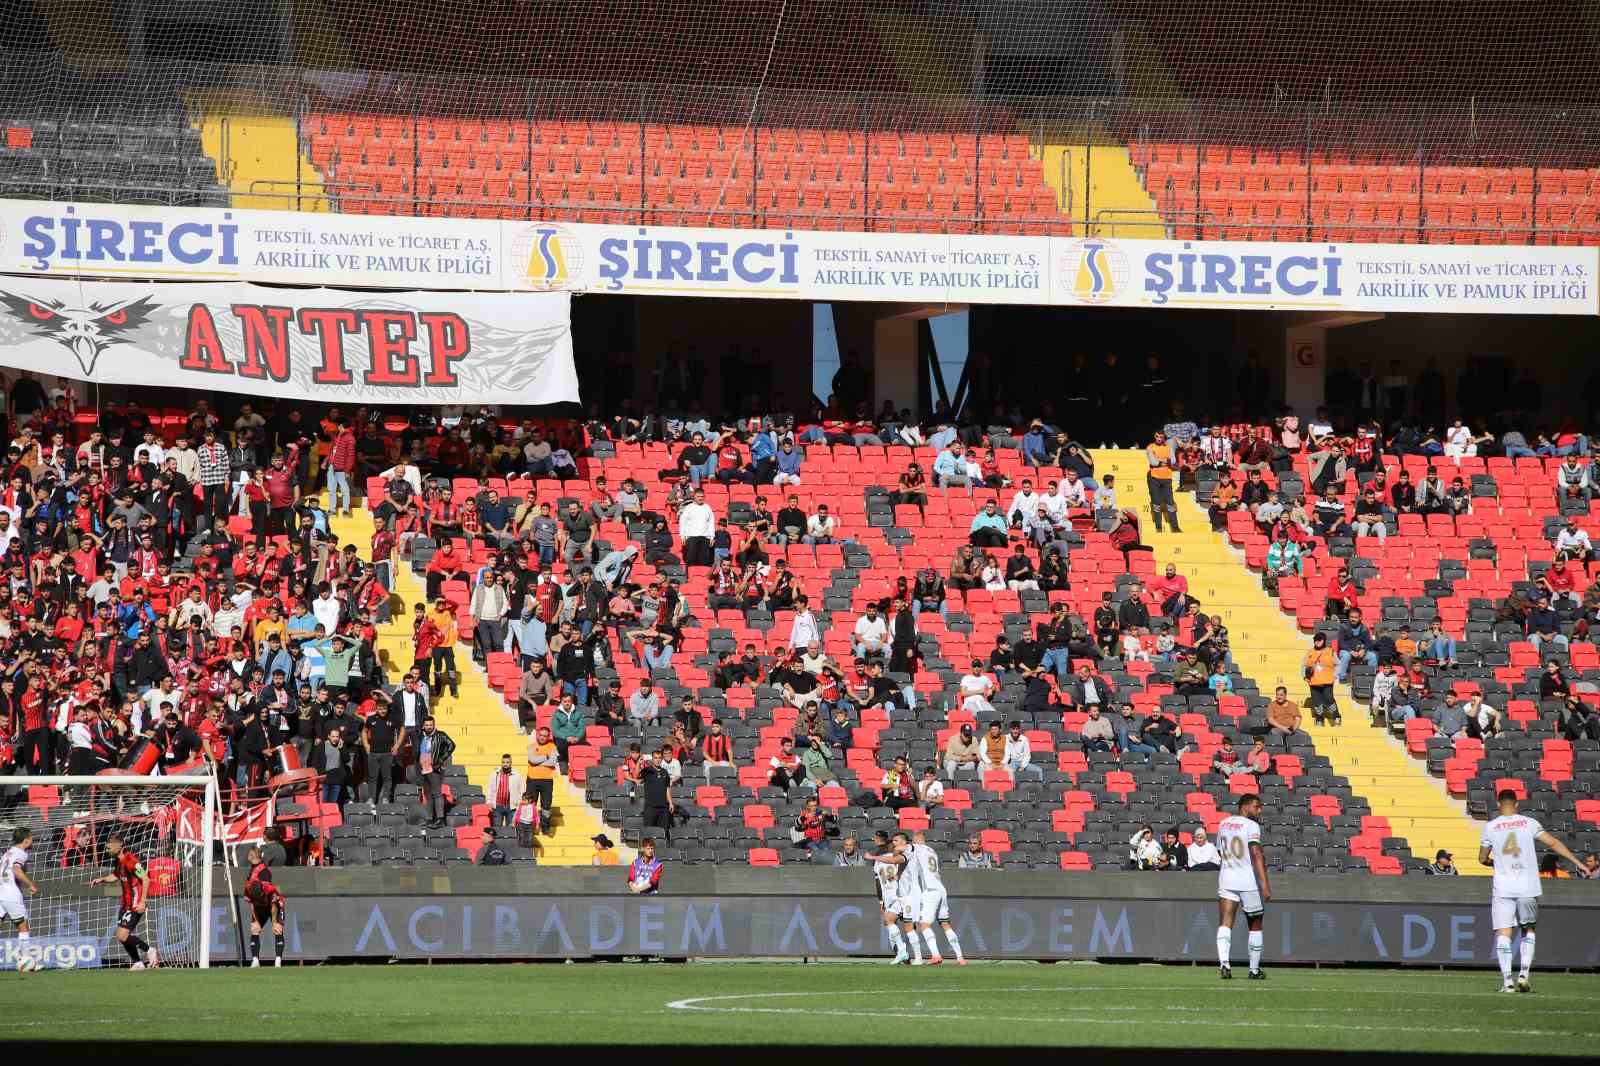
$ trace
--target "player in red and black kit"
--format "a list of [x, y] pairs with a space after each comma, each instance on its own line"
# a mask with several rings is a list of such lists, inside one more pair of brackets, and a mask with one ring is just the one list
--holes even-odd
[[252, 910], [249, 967], [259, 968], [260, 935], [264, 924], [270, 921], [273, 930], [275, 947], [274, 966], [281, 967], [285, 952], [285, 896], [272, 880], [271, 868], [263, 862], [259, 849], [253, 847], [246, 853], [250, 868], [243, 890]]
[[128, 954], [131, 962], [131, 969], [157, 968], [160, 964], [156, 949], [137, 935], [136, 931], [145, 916], [148, 891], [148, 875], [143, 859], [130, 849], [126, 849], [120, 836], [112, 835], [106, 842], [105, 849], [112, 866], [112, 872], [91, 881], [90, 885], [119, 883], [121, 894], [116, 936]]

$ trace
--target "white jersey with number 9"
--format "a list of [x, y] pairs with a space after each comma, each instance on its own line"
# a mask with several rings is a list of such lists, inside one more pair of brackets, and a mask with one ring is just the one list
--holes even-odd
[[1258, 822], [1238, 814], [1226, 817], [1219, 824], [1215, 842], [1221, 859], [1218, 889], [1239, 892], [1260, 891], [1250, 853], [1250, 844], [1260, 842], [1261, 836]]

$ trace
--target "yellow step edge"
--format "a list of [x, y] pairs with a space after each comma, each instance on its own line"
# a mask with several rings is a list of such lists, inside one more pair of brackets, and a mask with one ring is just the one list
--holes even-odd
[[[1097, 449], [1092, 452], [1097, 475], [1116, 474], [1119, 506], [1140, 513], [1143, 541], [1154, 549], [1158, 568], [1171, 561], [1190, 582], [1191, 594], [1202, 602], [1201, 611], [1219, 616], [1230, 631], [1235, 664], [1267, 693], [1279, 684], [1288, 688], [1292, 698], [1303, 699], [1307, 692], [1300, 665], [1311, 644], [1218, 534], [1211, 530], [1206, 512], [1187, 493], [1176, 494], [1181, 533], [1155, 532], [1150, 516], [1144, 451], [1132, 449]], [[1355, 702], [1346, 684], [1335, 689], [1343, 719], [1340, 725], [1316, 726], [1306, 715], [1306, 728], [1319, 753], [1327, 757], [1336, 774], [1349, 780], [1354, 791], [1370, 802], [1374, 813], [1389, 817], [1392, 830], [1406, 837], [1415, 857], [1429, 859], [1441, 848], [1459, 856], [1474, 853], [1482, 824], [1472, 820], [1402, 745], [1370, 726], [1366, 709]], [[1479, 874], [1473, 863], [1463, 863], [1462, 874]], [[1399, 831], [1402, 820], [1410, 831]]]
[[[467, 770], [470, 782], [486, 789], [502, 753], [510, 752], [520, 769], [525, 766], [528, 737], [499, 693], [489, 687], [485, 673], [472, 662], [470, 635], [463, 634], [455, 651], [460, 678], [457, 698], [436, 690], [432, 694], [432, 710], [441, 728], [458, 744], [457, 764]], [[583, 792], [564, 775], [556, 775], [554, 805], [558, 814], [552, 835], [536, 838], [539, 847], [538, 862], [543, 865], [589, 865], [593, 854], [591, 837], [606, 830], [598, 814], [589, 806]], [[388, 676], [394, 678], [411, 666], [411, 605], [423, 601], [425, 590], [407, 565], [394, 565], [394, 590], [407, 605], [392, 620], [379, 626], [378, 644]], [[369, 512], [358, 510], [350, 517], [330, 515], [330, 522], [341, 543], [354, 543], [360, 551], [370, 545], [374, 527]], [[625, 861], [631, 861], [632, 852], [618, 844]]]

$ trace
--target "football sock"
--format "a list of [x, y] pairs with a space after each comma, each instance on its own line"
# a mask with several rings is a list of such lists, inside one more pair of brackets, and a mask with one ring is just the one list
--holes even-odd
[[939, 956], [938, 943], [934, 932], [931, 927], [921, 930], [921, 935], [927, 949], [927, 956], [931, 958]]
[[953, 929], [945, 929], [945, 935], [952, 949], [954, 955], [957, 960], [964, 959], [962, 948], [956, 933]]
[[1512, 948], [1511, 939], [1506, 936], [1496, 936], [1496, 953], [1500, 971], [1504, 980], [1510, 981], [1512, 972]]
[[917, 937], [914, 930], [906, 931], [905, 940], [908, 945], [914, 959], [919, 960], [923, 958], [922, 954], [920, 938]]
[[28, 931], [19, 931], [16, 938], [20, 941], [28, 941], [31, 937], [31, 933]]
[[894, 925], [890, 925], [885, 927], [891, 944], [895, 949], [896, 955], [904, 954], [905, 950], [901, 934], [899, 928]]
[[258, 934], [250, 936], [250, 956], [253, 960], [259, 958], [260, 952], [260, 936]]
[[144, 945], [142, 940], [131, 936], [123, 942], [123, 946], [131, 961], [136, 963], [142, 961], [141, 956]]
[[1535, 951], [1535, 935], [1531, 930], [1523, 933], [1520, 951], [1520, 973], [1523, 978], [1528, 977], [1533, 963]]
[[1249, 967], [1251, 971], [1259, 971], [1264, 943], [1264, 933], [1259, 930], [1249, 931], [1247, 940], [1249, 959]]
[[283, 934], [274, 934], [275, 957], [281, 959], [285, 953], [285, 938]]
[[1222, 967], [1230, 967], [1230, 961], [1232, 932], [1231, 927], [1219, 926], [1217, 933], [1217, 946], [1219, 962]]

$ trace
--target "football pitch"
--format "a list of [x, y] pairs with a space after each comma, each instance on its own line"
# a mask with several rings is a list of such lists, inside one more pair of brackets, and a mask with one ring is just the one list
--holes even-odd
[[[269, 1032], [317, 1042], [402, 1045], [645, 1043], [655, 1045], [871, 1045], [889, 1033], [902, 1045], [1229, 1049], [1589, 1055], [1600, 1032], [1600, 975], [1535, 974], [1533, 994], [1503, 995], [1495, 972], [1270, 969], [1268, 981], [1220, 981], [1215, 968], [1136, 965], [989, 963], [912, 968], [873, 963], [749, 963], [671, 964], [290, 966], [283, 969], [57, 972], [0, 975], [0, 1039], [9, 1047], [37, 1042], [256, 1041]], [[130, 1026], [130, 1019], [155, 1019], [157, 1005], [172, 1008], [163, 1021]]]

